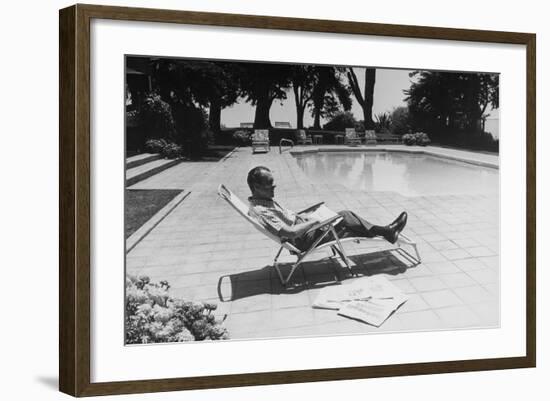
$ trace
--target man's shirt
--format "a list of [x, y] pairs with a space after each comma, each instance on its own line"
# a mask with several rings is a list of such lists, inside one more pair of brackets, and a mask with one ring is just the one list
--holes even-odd
[[302, 222], [302, 219], [292, 211], [283, 207], [275, 201], [255, 198], [251, 196], [248, 199], [250, 204], [249, 215], [255, 218], [271, 233], [278, 236], [281, 229], [285, 225], [292, 226], [298, 222]]

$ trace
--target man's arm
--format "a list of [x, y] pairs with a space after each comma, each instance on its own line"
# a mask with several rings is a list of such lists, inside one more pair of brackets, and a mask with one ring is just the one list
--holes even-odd
[[306, 221], [299, 223], [290, 226], [283, 223], [279, 231], [279, 236], [282, 237], [292, 239], [299, 237], [308, 231], [320, 222], [316, 219], [307, 219]]

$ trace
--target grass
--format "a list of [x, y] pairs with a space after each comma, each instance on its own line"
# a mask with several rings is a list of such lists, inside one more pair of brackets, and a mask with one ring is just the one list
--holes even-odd
[[125, 238], [128, 238], [177, 195], [183, 191], [179, 190], [137, 190], [125, 189]]

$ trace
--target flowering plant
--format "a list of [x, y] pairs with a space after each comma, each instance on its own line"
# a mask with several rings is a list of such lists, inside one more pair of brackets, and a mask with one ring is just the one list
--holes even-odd
[[427, 134], [423, 132], [418, 132], [414, 134], [416, 142], [417, 145], [422, 146], [426, 146], [431, 143], [431, 141]]
[[174, 342], [228, 339], [228, 332], [212, 313], [217, 307], [215, 303], [190, 302], [171, 297], [168, 292], [170, 287], [167, 281], [153, 284], [148, 276], [128, 276], [126, 280], [126, 313], [125, 317], [126, 339], [127, 344], [166, 342]]
[[411, 146], [416, 144], [416, 139], [414, 135], [412, 134], [406, 134], [402, 136], [402, 140], [406, 145]]
[[251, 132], [244, 130], [238, 130], [234, 132], [232, 136], [239, 146], [247, 146], [251, 144], [251, 138], [250, 140]]
[[412, 133], [406, 134], [402, 136], [402, 140], [405, 144], [410, 146], [413, 145], [425, 146], [431, 143], [431, 141], [427, 134], [423, 132], [415, 132], [417, 133]]
[[151, 153], [160, 153], [164, 157], [170, 159], [181, 157], [183, 151], [181, 146], [171, 141], [163, 139], [150, 139], [146, 141], [145, 146], [146, 150]]

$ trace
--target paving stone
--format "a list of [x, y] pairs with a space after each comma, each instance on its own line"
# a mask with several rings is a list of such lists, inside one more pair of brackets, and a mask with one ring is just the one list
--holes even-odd
[[488, 326], [500, 326], [500, 311], [498, 302], [494, 301], [487, 302], [483, 302], [471, 305], [470, 306], [473, 312], [477, 314], [480, 320], [480, 325], [487, 327]]
[[418, 291], [429, 291], [443, 289], [447, 288], [446, 284], [440, 279], [436, 277], [417, 277], [409, 279], [414, 288]]
[[494, 295], [481, 286], [477, 285], [475, 286], [456, 288], [452, 290], [466, 303], [471, 304], [489, 300], [494, 299]]
[[440, 251], [449, 250], [458, 248], [458, 247], [453, 241], [447, 240], [442, 240], [444, 241], [439, 241], [431, 242], [430, 244], [435, 250]]
[[499, 282], [499, 277], [498, 273], [491, 269], [483, 269], [481, 270], [476, 270], [468, 272], [468, 273], [474, 280], [480, 284], [494, 284]]
[[479, 259], [473, 258], [466, 258], [468, 259], [456, 260], [453, 263], [464, 272], [467, 272], [486, 268], [486, 267]]
[[400, 315], [404, 313], [414, 312], [422, 310], [427, 310], [431, 308], [426, 302], [422, 296], [418, 294], [410, 294], [408, 300], [396, 311]]
[[441, 262], [435, 262], [427, 263], [425, 264], [433, 274], [440, 275], [445, 274], [458, 273], [462, 271], [453, 263], [455, 262], [447, 261], [443, 261]]
[[399, 318], [405, 330], [428, 330], [442, 328], [443, 326], [443, 322], [439, 316], [435, 312], [431, 310], [424, 310], [413, 312], [400, 314]]
[[458, 305], [462, 304], [461, 299], [456, 296], [452, 291], [448, 290], [439, 290], [437, 291], [423, 292], [422, 297], [427, 303], [427, 304], [433, 308], [438, 308]]
[[475, 257], [489, 256], [493, 256], [495, 253], [490, 249], [486, 247], [471, 247], [473, 248], [468, 248], [466, 251], [471, 255]]
[[469, 258], [471, 255], [467, 252], [465, 250], [459, 249], [455, 249], [451, 250], [441, 251], [442, 255], [449, 260], [453, 261], [463, 259]]
[[434, 312], [442, 319], [442, 321], [446, 324], [448, 328], [459, 328], [478, 327], [482, 324], [480, 317], [476, 314], [469, 308], [465, 306], [453, 306], [446, 308], [438, 309]]
[[458, 273], [445, 274], [438, 276], [442, 281], [446, 283], [449, 288], [455, 288], [475, 285], [477, 283], [469, 275], [465, 273], [460, 272]]

